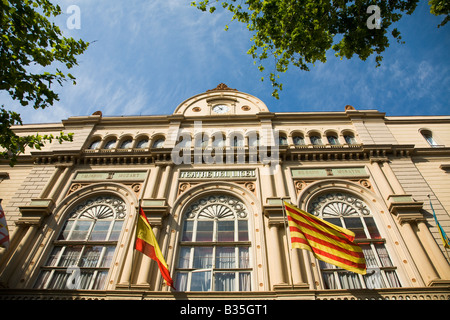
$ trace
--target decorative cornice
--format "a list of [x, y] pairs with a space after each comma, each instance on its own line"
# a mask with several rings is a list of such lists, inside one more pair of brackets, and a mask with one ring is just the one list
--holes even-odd
[[207, 90], [206, 92], [221, 91], [238, 91], [237, 89], [233, 89], [228, 87], [226, 84], [222, 83], [220, 83], [216, 88]]

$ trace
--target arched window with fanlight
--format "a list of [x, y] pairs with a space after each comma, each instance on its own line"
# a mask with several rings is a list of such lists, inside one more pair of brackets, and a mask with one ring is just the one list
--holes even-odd
[[323, 281], [325, 289], [354, 289], [367, 288], [371, 289], [380, 288], [401, 287], [396, 271], [396, 267], [393, 263], [389, 255], [385, 245], [386, 240], [382, 236], [375, 222], [375, 220], [370, 208], [363, 200], [353, 194], [342, 192], [327, 192], [319, 195], [313, 198], [309, 203], [307, 211], [331, 223], [350, 230], [355, 233], [355, 242], [359, 244], [364, 254], [367, 267], [367, 275], [362, 275], [344, 270], [323, 261], [319, 261]]
[[62, 229], [53, 244], [53, 248], [40, 271], [35, 287], [39, 289], [68, 289], [101, 290], [105, 288], [108, 275], [127, 212], [125, 202], [120, 198], [110, 195], [101, 195], [86, 200], [75, 207], [69, 214]]
[[220, 194], [206, 196], [198, 200], [189, 206], [184, 214], [180, 239], [178, 257], [176, 264], [175, 287], [180, 291], [251, 291], [252, 276], [251, 245], [249, 234], [249, 217], [246, 207], [242, 201], [230, 195]]

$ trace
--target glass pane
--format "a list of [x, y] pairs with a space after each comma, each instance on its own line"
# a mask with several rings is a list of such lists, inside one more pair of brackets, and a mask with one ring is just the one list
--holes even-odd
[[345, 135], [344, 138], [347, 144], [352, 144], [356, 143], [356, 141], [353, 135]]
[[115, 146], [116, 142], [116, 140], [111, 140], [109, 141], [105, 144], [104, 149], [111, 149]]
[[248, 232], [248, 222], [245, 220], [239, 220], [238, 223], [238, 241], [249, 241]]
[[391, 270], [387, 270], [386, 269], [385, 274], [388, 280], [390, 288], [391, 287], [401, 287], [401, 285], [395, 271]]
[[34, 288], [39, 289], [43, 289], [51, 273], [51, 271], [47, 270], [45, 270], [41, 272], [38, 278], [36, 284], [35, 282]]
[[380, 239], [381, 237], [376, 226], [374, 219], [371, 217], [365, 217], [364, 220], [366, 224], [367, 228], [371, 238], [374, 239]]
[[176, 276], [175, 285], [175, 289], [176, 287], [177, 291], [186, 291], [187, 289], [187, 287], [188, 273], [184, 272], [178, 272]]
[[379, 258], [383, 267], [389, 267], [393, 266], [388, 254], [388, 253], [384, 245], [385, 244], [375, 244], [375, 247]]
[[89, 145], [89, 149], [96, 149], [100, 143], [100, 140], [95, 140], [97, 141], [92, 142], [90, 146]]
[[192, 241], [193, 239], [193, 226], [194, 222], [192, 221], [185, 221], [183, 229], [183, 232], [181, 241]]
[[378, 268], [370, 270], [370, 269], [367, 270], [367, 274], [363, 276], [366, 286], [369, 289], [375, 289], [384, 288], [386, 287], [382, 278], [381, 272], [379, 268]]
[[98, 270], [97, 275], [93, 284], [92, 290], [100, 290], [104, 288], [105, 287], [108, 273], [107, 271], [99, 271]]
[[102, 241], [106, 240], [107, 235], [111, 222], [109, 221], [97, 221], [95, 224], [93, 229], [89, 237], [89, 240], [96, 241]]
[[113, 228], [109, 237], [109, 241], [118, 241], [122, 229], [123, 223], [123, 221], [115, 221], [114, 224]]
[[149, 140], [147, 139], [142, 139], [144, 140], [140, 140], [137, 145], [137, 148], [147, 148], [148, 146], [148, 144]]
[[249, 268], [250, 266], [249, 252], [249, 248], [247, 247], [239, 247], [239, 268]]
[[234, 221], [218, 221], [218, 228], [217, 241], [234, 241]]
[[217, 247], [216, 250], [216, 262], [215, 267], [221, 269], [228, 269], [235, 268], [236, 266], [235, 248], [233, 247]]
[[104, 254], [102, 261], [99, 267], [106, 267], [104, 268], [110, 267], [114, 255], [115, 249], [115, 247], [113, 246], [108, 246], [105, 251]]
[[362, 288], [358, 275], [358, 274], [351, 272], [338, 272], [338, 276], [341, 284], [342, 289], [357, 289]]
[[374, 267], [378, 267], [378, 262], [376, 258], [375, 254], [372, 249], [370, 245], [361, 245], [361, 248], [363, 252], [365, 260], [366, 260], [366, 264], [368, 268]]
[[191, 247], [181, 247], [180, 252], [178, 264], [178, 268], [189, 268], [190, 257]]
[[338, 143], [338, 138], [335, 136], [327, 136], [327, 137], [329, 144], [333, 145], [337, 145]]
[[324, 220], [331, 223], [332, 224], [342, 227], [342, 223], [340, 218], [324, 218]]
[[318, 136], [311, 136], [310, 139], [312, 144], [315, 145], [321, 145], [322, 143], [321, 138]]
[[132, 140], [130, 139], [128, 140], [127, 140], [123, 142], [122, 143], [120, 148], [123, 149], [130, 148], [132, 143]]
[[328, 272], [323, 272], [322, 275], [325, 289], [337, 289], [337, 286], [335, 278], [334, 273]]
[[240, 272], [239, 275], [239, 291], [251, 291], [251, 276], [250, 272]]
[[79, 283], [79, 288], [82, 289], [89, 289], [92, 279], [94, 275], [94, 271], [88, 270], [90, 271], [82, 271], [80, 276]]
[[360, 218], [344, 218], [345, 227], [355, 233], [355, 238], [357, 239], [366, 238], [366, 236], [363, 225]]
[[70, 240], [85, 240], [86, 238], [91, 225], [92, 225], [93, 221], [77, 221], [75, 225], [71, 235]]
[[102, 252], [103, 247], [101, 246], [86, 246], [81, 258], [80, 263], [80, 267], [96, 267]]
[[212, 268], [212, 258], [213, 248], [211, 247], [198, 247], [194, 249], [194, 257], [193, 268], [198, 269]]
[[213, 221], [198, 221], [197, 226], [196, 242], [197, 241], [201, 242], [206, 241], [212, 241], [213, 235]]
[[215, 275], [215, 291], [235, 291], [235, 273], [229, 273], [231, 272], [224, 273], [220, 272], [216, 272]]
[[67, 247], [66, 247], [58, 264], [58, 266], [65, 267], [72, 266], [76, 266], [82, 249], [82, 246], [69, 246]]
[[205, 271], [201, 272], [194, 272], [192, 273], [191, 282], [191, 291], [210, 291], [211, 287], [211, 271]]
[[48, 266], [56, 266], [57, 260], [59, 257], [59, 255], [63, 247], [54, 247], [45, 265]]
[[66, 221], [62, 231], [61, 232], [58, 238], [58, 240], [67, 240], [71, 229], [73, 225], [74, 221], [70, 220], [68, 221]]
[[293, 139], [294, 144], [297, 145], [303, 145], [305, 144], [304, 139], [303, 137], [299, 136], [294, 136]]
[[50, 289], [67, 289], [67, 281], [69, 277], [73, 273], [67, 273], [65, 269], [64, 271], [55, 271], [51, 280], [47, 288]]

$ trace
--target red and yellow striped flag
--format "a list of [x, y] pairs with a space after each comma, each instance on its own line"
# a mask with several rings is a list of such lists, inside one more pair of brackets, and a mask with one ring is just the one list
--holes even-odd
[[295, 248], [305, 249], [311, 251], [317, 259], [337, 266], [346, 270], [361, 274], [366, 274], [366, 264], [364, 255], [359, 245], [353, 242], [355, 236], [353, 232], [332, 224], [302, 210], [294, 206], [284, 202], [285, 207], [288, 218], [292, 247]]
[[172, 287], [174, 290], [173, 281], [169, 272], [168, 267], [161, 252], [160, 248], [155, 237], [152, 229], [144, 212], [140, 206], [139, 211], [139, 215], [137, 225], [136, 237], [135, 248], [152, 259], [157, 262], [160, 271], [168, 286]]

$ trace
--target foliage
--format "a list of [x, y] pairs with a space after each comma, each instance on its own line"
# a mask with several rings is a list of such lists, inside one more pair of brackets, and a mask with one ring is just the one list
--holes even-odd
[[[61, 29], [49, 20], [61, 14], [61, 8], [47, 0], [0, 0], [0, 90], [6, 90], [12, 99], [19, 101], [22, 106], [32, 105], [36, 109], [44, 109], [60, 99], [50, 86], [54, 83], [61, 85], [69, 79], [75, 85], [75, 79], [70, 73], [66, 74], [53, 64], [60, 65], [64, 68], [70, 69], [77, 64], [76, 56], [82, 54], [87, 48], [89, 44], [81, 40], [63, 37]], [[19, 154], [24, 152], [26, 147], [40, 149], [45, 143], [56, 139], [60, 142], [65, 141], [72, 141], [72, 135], [62, 133], [58, 136], [44, 135], [19, 136], [10, 128], [15, 125], [23, 125], [19, 113], [8, 111], [3, 104], [0, 109], [0, 138], [1, 156], [10, 160], [10, 165], [14, 165]]]
[[[219, 6], [233, 14], [232, 19], [246, 24], [248, 29], [253, 35], [251, 39], [253, 44], [247, 53], [252, 56], [260, 71], [266, 70], [263, 64], [270, 56], [274, 58], [275, 66], [270, 75], [270, 80], [274, 88], [272, 95], [278, 98], [278, 90], [282, 90], [282, 84], [278, 82], [279, 74], [286, 72], [291, 64], [305, 71], [309, 71], [310, 66], [319, 61], [323, 63], [327, 61], [327, 52], [332, 49], [337, 57], [350, 59], [355, 55], [364, 61], [373, 54], [378, 67], [383, 59], [382, 54], [389, 45], [389, 36], [401, 43], [401, 33], [395, 28], [391, 29], [392, 25], [400, 20], [403, 14], [411, 15], [417, 6], [418, 0], [401, 0], [379, 1], [356, 0], [352, 1], [342, 0], [238, 0], [204, 0], [190, 3], [201, 10], [213, 13]], [[448, 0], [429, 0], [434, 3], [435, 14], [448, 13]], [[370, 5], [376, 5], [380, 15], [379, 25], [375, 28], [369, 28], [369, 22], [373, 24], [375, 11], [370, 10]]]

